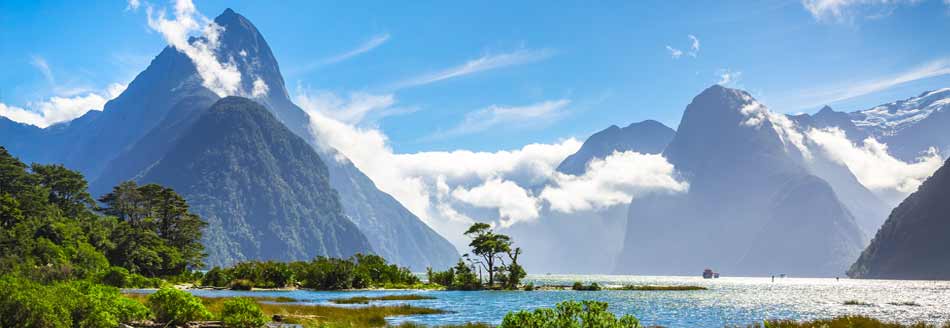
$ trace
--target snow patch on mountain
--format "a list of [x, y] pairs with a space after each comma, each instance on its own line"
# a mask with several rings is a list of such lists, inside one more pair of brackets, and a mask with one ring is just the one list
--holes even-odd
[[890, 136], [925, 119], [935, 112], [943, 110], [950, 105], [950, 87], [927, 92], [918, 96], [878, 106], [865, 110], [851, 113], [852, 120], [856, 126], [878, 136]]

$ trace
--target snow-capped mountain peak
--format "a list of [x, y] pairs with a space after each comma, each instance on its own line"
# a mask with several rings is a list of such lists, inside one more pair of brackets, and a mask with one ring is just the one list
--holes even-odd
[[918, 96], [874, 107], [866, 110], [854, 112], [850, 114], [855, 125], [873, 135], [882, 136], [891, 135], [928, 117], [935, 112], [943, 110], [950, 107], [950, 87], [926, 92]]

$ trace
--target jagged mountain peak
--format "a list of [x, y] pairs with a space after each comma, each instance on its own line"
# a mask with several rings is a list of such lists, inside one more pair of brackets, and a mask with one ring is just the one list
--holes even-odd
[[833, 110], [830, 106], [826, 105], [825, 105], [815, 114], [818, 115], [825, 115], [837, 113], [837, 112]]

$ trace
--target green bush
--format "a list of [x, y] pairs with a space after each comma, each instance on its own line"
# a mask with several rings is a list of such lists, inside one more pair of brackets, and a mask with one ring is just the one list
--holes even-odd
[[619, 318], [607, 310], [608, 304], [604, 302], [590, 301], [566, 301], [557, 304], [555, 309], [545, 308], [537, 309], [531, 312], [527, 311], [509, 312], [504, 318], [499, 328], [546, 328], [550, 327], [569, 328], [594, 327], [603, 328], [638, 328], [642, 327], [636, 317], [629, 315], [625, 315]]
[[7, 327], [116, 327], [119, 323], [145, 319], [148, 315], [148, 310], [144, 305], [122, 296], [117, 288], [81, 281], [75, 281], [44, 285], [24, 279], [11, 276], [0, 277], [0, 326]]
[[171, 324], [181, 324], [192, 321], [205, 320], [211, 318], [211, 314], [204, 306], [199, 298], [185, 291], [167, 287], [160, 289], [154, 293], [148, 296], [148, 304], [156, 320], [160, 322]]
[[247, 279], [235, 279], [237, 280], [233, 280], [229, 285], [230, 290], [239, 290], [248, 291], [253, 289], [254, 285], [252, 281]]
[[125, 268], [113, 266], [103, 273], [99, 279], [101, 283], [106, 285], [120, 288], [124, 288], [130, 285], [129, 280], [129, 272]]
[[222, 269], [218, 267], [214, 267], [206, 273], [203, 277], [201, 281], [201, 286], [226, 287], [233, 279], [228, 270]]
[[226, 327], [241, 328], [255, 328], [263, 326], [267, 320], [260, 306], [250, 298], [241, 297], [225, 300], [221, 312], [221, 320]]
[[587, 286], [584, 285], [580, 282], [575, 282], [572, 287], [572, 290], [579, 291], [597, 291], [602, 290], [602, 288], [598, 283], [594, 282]]

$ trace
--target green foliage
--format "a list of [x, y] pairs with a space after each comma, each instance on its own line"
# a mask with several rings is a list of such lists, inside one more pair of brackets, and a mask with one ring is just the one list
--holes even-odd
[[214, 267], [206, 273], [203, 277], [200, 282], [202, 286], [222, 287], [226, 287], [230, 282], [233, 278], [230, 274], [230, 270], [222, 269], [219, 267]]
[[116, 327], [120, 322], [147, 319], [149, 311], [143, 305], [120, 295], [118, 289], [83, 281], [73, 281], [44, 285], [25, 279], [8, 275], [0, 277], [0, 326], [7, 327]]
[[496, 264], [502, 260], [500, 256], [511, 251], [512, 242], [509, 236], [501, 234], [496, 234], [491, 228], [491, 226], [485, 223], [475, 223], [464, 233], [472, 239], [469, 245], [473, 254], [480, 258], [476, 263], [482, 265], [486, 270], [489, 276], [488, 285], [493, 286], [495, 282], [494, 276], [497, 270]]
[[579, 291], [598, 291], [603, 290], [601, 286], [595, 282], [594, 282], [589, 285], [586, 286], [582, 284], [584, 283], [578, 282], [574, 282], [573, 287], [572, 285], [572, 290]]
[[241, 328], [255, 328], [263, 326], [267, 320], [259, 304], [249, 298], [239, 297], [230, 299], [224, 302], [220, 315], [221, 320], [226, 327]]
[[209, 319], [213, 316], [204, 306], [199, 298], [187, 292], [172, 288], [162, 288], [148, 296], [148, 304], [153, 314], [155, 319], [161, 322], [172, 324], [182, 324], [190, 321], [205, 320]]
[[638, 328], [642, 326], [634, 316], [626, 315], [619, 318], [607, 310], [608, 304], [604, 302], [588, 301], [566, 301], [558, 304], [555, 309], [545, 308], [537, 309], [531, 312], [526, 311], [510, 312], [505, 316], [499, 328], [580, 328], [584, 327], [611, 328]]
[[254, 288], [254, 284], [251, 280], [245, 279], [236, 279], [232, 281], [231, 281], [228, 287], [232, 290], [241, 290], [248, 291], [253, 289]]
[[201, 282], [203, 286], [225, 287], [235, 288], [235, 283], [240, 281], [238, 288], [249, 286], [260, 288], [280, 288], [298, 285], [307, 288], [322, 290], [358, 289], [362, 288], [379, 287], [385, 288], [403, 286], [408, 287], [420, 284], [420, 280], [406, 268], [387, 263], [385, 259], [376, 255], [357, 254], [348, 259], [320, 257], [308, 262], [301, 261], [286, 263], [269, 261], [265, 262], [257, 261], [241, 262], [229, 268], [216, 267], [207, 272]]
[[121, 222], [113, 232], [112, 237], [117, 246], [108, 253], [111, 263], [128, 268], [132, 273], [139, 273], [150, 277], [181, 274], [191, 268], [198, 268], [203, 265], [204, 249], [200, 241], [203, 228], [208, 224], [189, 211], [189, 206], [181, 195], [171, 189], [154, 184], [139, 186], [134, 181], [127, 181], [113, 188], [113, 190], [99, 199], [106, 206], [100, 210], [104, 214], [116, 217]]

